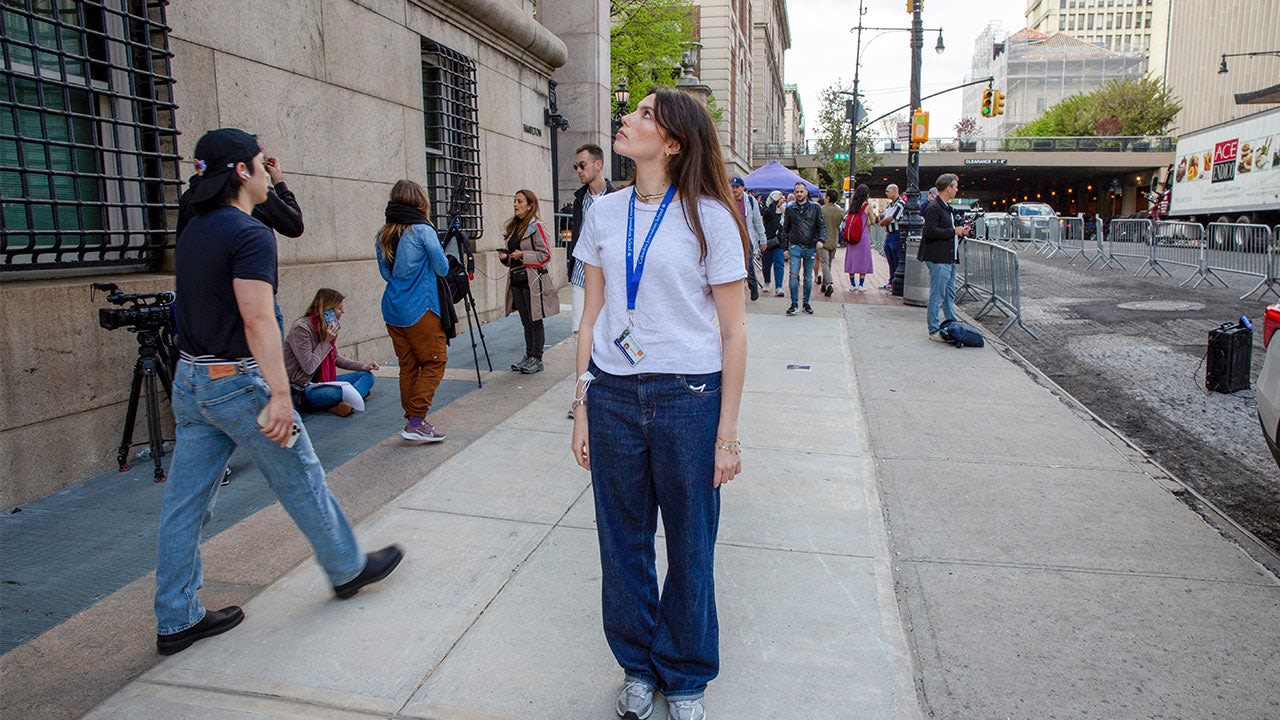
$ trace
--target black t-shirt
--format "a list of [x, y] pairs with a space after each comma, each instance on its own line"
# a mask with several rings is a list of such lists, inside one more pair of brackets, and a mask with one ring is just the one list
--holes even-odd
[[179, 349], [193, 355], [210, 355], [227, 359], [251, 357], [232, 283], [234, 278], [260, 280], [271, 284], [274, 292], [276, 279], [276, 252], [274, 238], [270, 229], [260, 221], [232, 206], [226, 206], [191, 219], [178, 238], [175, 252], [178, 338]]

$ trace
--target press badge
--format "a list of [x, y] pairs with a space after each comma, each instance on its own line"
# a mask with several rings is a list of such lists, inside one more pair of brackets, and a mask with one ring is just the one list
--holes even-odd
[[645, 354], [643, 349], [632, 334], [632, 328], [628, 327], [613, 341], [615, 345], [621, 352], [631, 366], [635, 366], [643, 359]]

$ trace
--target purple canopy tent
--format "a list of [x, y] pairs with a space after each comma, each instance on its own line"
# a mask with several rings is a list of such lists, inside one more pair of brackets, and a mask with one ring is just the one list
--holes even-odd
[[779, 190], [785, 194], [791, 192], [797, 182], [804, 182], [811, 196], [815, 196], [819, 191], [818, 187], [776, 161], [773, 161], [743, 177], [746, 190], [757, 193]]

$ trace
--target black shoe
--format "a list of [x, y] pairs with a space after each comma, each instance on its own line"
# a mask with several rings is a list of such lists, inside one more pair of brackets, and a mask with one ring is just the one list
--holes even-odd
[[814, 311], [810, 304], [806, 303], [803, 306], [803, 310], [805, 314], [813, 315]]
[[338, 599], [346, 599], [353, 596], [364, 587], [384, 579], [396, 568], [403, 558], [403, 553], [397, 545], [391, 545], [380, 550], [367, 554], [365, 567], [355, 579], [333, 588]]
[[757, 285], [752, 284], [749, 288], [750, 292], [750, 298], [753, 302], [758, 300], [759, 296], [759, 291]]
[[834, 289], [832, 284], [829, 283], [823, 287], [823, 294], [828, 297], [832, 296], [834, 292]]
[[230, 606], [217, 611], [207, 611], [204, 617], [195, 625], [185, 630], [167, 635], [157, 634], [157, 651], [163, 655], [173, 655], [189, 647], [198, 640], [221, 634], [237, 626], [245, 618], [241, 608], [237, 606]]
[[786, 311], [785, 314], [788, 316], [792, 316], [796, 315], [797, 311], [797, 305], [793, 302]]

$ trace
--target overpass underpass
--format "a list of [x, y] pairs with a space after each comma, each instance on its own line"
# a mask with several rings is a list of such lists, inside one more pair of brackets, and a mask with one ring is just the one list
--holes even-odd
[[[956, 173], [960, 179], [960, 198], [976, 199], [984, 209], [999, 211], [1016, 202], [1041, 202], [1049, 204], [1059, 215], [1100, 215], [1105, 219], [1127, 216], [1148, 207], [1144, 197], [1153, 170], [1170, 165], [1174, 160], [1174, 144], [1170, 137], [1085, 138], [1012, 138], [966, 141], [947, 138], [931, 140], [920, 151], [920, 189], [925, 190], [944, 172]], [[869, 176], [858, 178], [869, 186], [873, 198], [883, 197], [885, 187], [892, 182], [905, 190], [907, 154], [900, 143], [879, 141], [880, 163]], [[756, 158], [760, 164], [776, 159], [794, 169], [817, 167], [816, 157], [788, 146], [789, 156], [779, 152], [772, 157]]]

